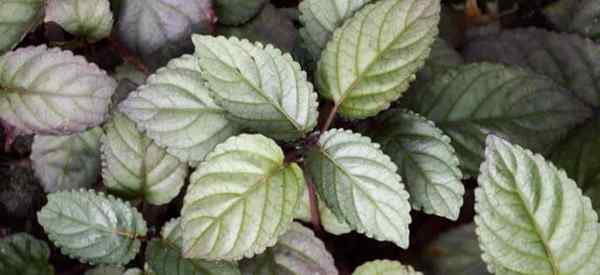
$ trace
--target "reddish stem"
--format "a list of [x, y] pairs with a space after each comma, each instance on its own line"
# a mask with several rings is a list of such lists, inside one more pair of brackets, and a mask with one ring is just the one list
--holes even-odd
[[333, 122], [340, 105], [339, 104], [335, 104], [330, 111], [326, 120], [321, 129], [321, 133], [323, 133], [329, 129]]
[[146, 75], [146, 76], [150, 75], [150, 73], [148, 69], [141, 60], [140, 60], [127, 49], [119, 43], [119, 41], [112, 36], [108, 38], [108, 40], [111, 48], [118, 52], [121, 57], [122, 58], [127, 62], [131, 64]]
[[314, 230], [317, 234], [321, 234], [322, 232], [320, 217], [316, 192], [314, 184], [311, 179], [309, 174], [305, 172], [305, 177], [306, 181], [305, 181], [308, 191], [310, 210], [310, 216], [311, 214], [310, 220]]

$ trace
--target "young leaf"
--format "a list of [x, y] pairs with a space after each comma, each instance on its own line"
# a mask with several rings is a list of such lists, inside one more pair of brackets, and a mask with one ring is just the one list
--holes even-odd
[[225, 25], [239, 25], [244, 23], [248, 21], [258, 14], [264, 6], [268, 1], [266, 0], [215, 0], [215, 10], [218, 18], [218, 22]]
[[420, 85], [418, 90], [411, 90], [404, 100], [404, 106], [430, 119], [452, 139], [452, 143], [458, 154], [465, 174], [474, 175], [483, 159], [484, 143], [487, 134], [494, 133], [540, 152], [546, 152], [566, 134], [568, 130], [589, 116], [591, 111], [581, 102], [571, 96], [561, 87], [546, 77], [520, 69], [491, 64], [482, 63], [462, 66], [436, 77], [427, 85]]
[[379, 149], [379, 145], [371, 142], [369, 138], [340, 129], [333, 129], [321, 135], [317, 148], [312, 149], [308, 154], [306, 163], [316, 185], [320, 196], [339, 219], [344, 220], [354, 229], [378, 240], [392, 241], [397, 245], [404, 248], [408, 247], [408, 225], [411, 220], [410, 213], [409, 195], [405, 190], [395, 164]]
[[53, 267], [49, 263], [50, 251], [46, 243], [31, 236], [25, 233], [19, 233], [4, 238], [0, 240], [0, 274], [7, 275], [54, 275]]
[[341, 115], [348, 118], [357, 119], [372, 116], [389, 107], [391, 102], [397, 99], [407, 90], [410, 81], [415, 80], [415, 74], [422, 65], [429, 54], [430, 48], [438, 31], [437, 26], [439, 20], [440, 0], [384, 0], [366, 6], [334, 32], [333, 38], [327, 45], [318, 66], [317, 78], [321, 95], [326, 98], [334, 101]]
[[63, 191], [47, 195], [48, 202], [38, 214], [38, 221], [42, 226], [55, 245], [61, 248], [62, 253], [92, 264], [109, 264], [122, 265], [128, 263], [137, 253], [140, 247], [140, 242], [137, 238], [146, 235], [146, 224], [140, 213], [127, 203], [108, 195], [91, 191], [79, 190], [81, 191]]
[[600, 39], [600, 22], [598, 19], [600, 16], [600, 2], [593, 0], [560, 0], [545, 9], [544, 12], [549, 19], [562, 31], [575, 32], [592, 39]]
[[83, 275], [124, 275], [125, 270], [123, 267], [117, 266], [99, 266], [85, 272], [85, 274]]
[[297, 207], [304, 181], [303, 174], [298, 165], [294, 163], [284, 163], [284, 154], [274, 141], [263, 136], [243, 134], [232, 138], [219, 145], [214, 150], [192, 175], [182, 210], [183, 240], [184, 257], [212, 260], [236, 260], [246, 257], [251, 257], [262, 252], [268, 247], [274, 245], [278, 237], [286, 231], [293, 219], [294, 211]]
[[67, 136], [48, 136], [36, 135], [33, 142], [32, 147], [31, 159], [36, 176], [40, 181], [46, 192], [53, 192], [66, 190], [92, 187], [97, 181], [100, 167], [100, 139], [103, 134], [102, 128], [97, 127], [84, 132]]
[[409, 266], [405, 266], [400, 263], [396, 261], [384, 260], [377, 260], [368, 262], [358, 267], [351, 275], [424, 275], [420, 272], [416, 272], [413, 268]]
[[168, 152], [183, 161], [202, 161], [209, 152], [217, 145], [238, 132], [237, 127], [225, 119], [225, 111], [212, 100], [209, 91], [200, 75], [198, 62], [193, 56], [185, 55], [184, 56], [171, 60], [166, 67], [160, 69], [148, 78], [145, 85], [139, 87], [137, 91], [130, 94], [128, 98], [120, 105], [120, 110], [133, 120], [151, 138], [159, 145], [165, 147]]
[[277, 243], [274, 247], [269, 249], [264, 253], [251, 259], [244, 260], [240, 264], [242, 270], [242, 274], [247, 275], [269, 274], [294, 275], [314, 274], [315, 275], [337, 275], [338, 272], [334, 264], [334, 260], [330, 253], [326, 250], [324, 243], [318, 238], [314, 234], [311, 230], [298, 223], [292, 223], [288, 231], [280, 237]]
[[133, 198], [139, 197], [152, 204], [157, 205], [166, 204], [178, 195], [184, 183], [188, 171], [187, 164], [180, 161], [155, 144], [147, 137], [136, 129], [135, 124], [122, 114], [117, 112], [106, 126], [106, 135], [102, 142], [102, 173], [103, 181], [110, 191], [126, 197]]
[[43, 46], [21, 48], [0, 57], [0, 118], [27, 134], [62, 135], [80, 132], [90, 127], [94, 127], [103, 122], [110, 102], [110, 98], [118, 84], [95, 65], [87, 62], [82, 56], [75, 56], [69, 51], [63, 51], [57, 48], [49, 48]]
[[74, 35], [86, 38], [90, 42], [94, 42], [100, 40], [109, 36], [111, 32], [113, 24], [113, 15], [110, 9], [110, 4], [108, 0], [48, 0], [48, 5], [46, 9], [46, 13], [45, 22], [55, 22], [68, 32]]
[[44, 12], [45, 0], [18, 0], [6, 1], [0, 1], [0, 35], [3, 39], [0, 39], [0, 56], [14, 47], [24, 38], [26, 34], [32, 30], [42, 21]]
[[386, 114], [378, 126], [379, 130], [372, 134], [377, 142], [381, 144], [384, 152], [388, 154], [399, 168], [399, 172], [407, 186], [412, 207], [417, 210], [422, 210], [426, 213], [438, 215], [454, 220], [458, 218], [463, 201], [465, 191], [461, 181], [462, 174], [459, 168], [459, 161], [448, 137], [430, 121], [412, 112], [403, 110], [393, 110]]
[[317, 112], [317, 95], [313, 90], [312, 84], [307, 81], [305, 72], [301, 70], [300, 65], [293, 60], [289, 54], [283, 54], [277, 49], [270, 45], [264, 46], [259, 43], [252, 44], [246, 40], [240, 40], [234, 37], [230, 38], [195, 35], [192, 37], [203, 75], [207, 80], [215, 99], [228, 113], [230, 118], [253, 130], [278, 139], [290, 140], [300, 137], [309, 132], [316, 126]]
[[597, 216], [591, 207], [590, 199], [582, 195], [581, 191], [573, 181], [541, 156], [494, 136], [490, 135], [486, 142], [485, 161], [481, 166], [481, 173], [478, 179], [479, 185], [475, 193], [476, 199], [475, 209], [477, 214], [475, 220], [484, 260], [488, 265], [490, 272], [497, 274], [571, 274], [576, 275], [599, 274], [600, 267], [600, 229]]

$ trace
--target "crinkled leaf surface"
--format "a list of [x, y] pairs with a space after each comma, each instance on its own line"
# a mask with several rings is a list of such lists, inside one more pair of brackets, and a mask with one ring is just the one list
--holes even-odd
[[80, 132], [103, 122], [110, 102], [110, 98], [116, 88], [117, 83], [95, 65], [87, 62], [82, 56], [75, 56], [69, 51], [63, 51], [57, 48], [49, 48], [43, 46], [21, 48], [0, 57], [0, 118], [17, 128], [24, 133], [33, 133], [49, 135], [62, 135]]
[[36, 135], [32, 147], [31, 159], [36, 176], [40, 181], [46, 192], [53, 192], [71, 189], [90, 188], [97, 182], [100, 168], [100, 139], [103, 134], [102, 128], [97, 127], [84, 132], [67, 136], [50, 136]]
[[593, 0], [561, 0], [552, 4], [543, 11], [549, 19], [562, 31], [575, 32], [592, 39], [600, 39], [600, 2]]
[[90, 42], [94, 42], [109, 36], [111, 32], [113, 24], [113, 15], [110, 9], [110, 2], [107, 0], [48, 0], [48, 4], [46, 9], [45, 22], [57, 22], [63, 29], [74, 35], [84, 37]]
[[49, 263], [50, 251], [46, 243], [26, 233], [18, 233], [4, 238], [0, 240], [0, 274], [7, 275], [53, 275], [54, 273], [53, 267]]
[[45, 0], [0, 0], [0, 38], [0, 55], [10, 50], [18, 44], [23, 38], [29, 32], [41, 22], [43, 18], [45, 4]]
[[226, 25], [239, 25], [244, 23], [248, 21], [258, 14], [264, 6], [268, 1], [266, 0], [214, 0], [215, 9], [218, 19], [218, 23]]
[[380, 149], [378, 144], [374, 143], [368, 138], [347, 130], [334, 129], [326, 132], [319, 139], [318, 146], [308, 153], [306, 163], [316, 185], [320, 196], [339, 219], [344, 220], [354, 229], [361, 233], [365, 233], [369, 237], [379, 240], [392, 241], [397, 245], [404, 248], [408, 246], [408, 226], [411, 220], [410, 213], [409, 195], [405, 190], [400, 176], [396, 173], [397, 167]]
[[411, 266], [406, 266], [401, 264], [400, 262], [387, 260], [376, 260], [360, 265], [351, 275], [424, 275], [420, 272], [415, 271]]
[[184, 161], [202, 161], [215, 146], [238, 132], [237, 127], [228, 121], [225, 117], [225, 111], [212, 100], [209, 91], [200, 75], [198, 60], [188, 54], [184, 56], [171, 60], [166, 67], [160, 69], [148, 78], [145, 85], [141, 86], [126, 99], [120, 106], [120, 110], [133, 120], [151, 138], [159, 145], [165, 147], [169, 153]]
[[450, 231], [441, 234], [440, 237], [427, 247], [423, 256], [427, 260], [428, 264], [431, 268], [432, 275], [490, 275], [485, 264], [481, 258], [481, 252], [475, 231], [475, 224], [468, 224], [455, 228]]
[[185, 197], [182, 213], [184, 257], [214, 260], [236, 260], [262, 253], [266, 248], [274, 245], [278, 237], [285, 232], [291, 223], [300, 198], [304, 179], [303, 174], [298, 165], [284, 163], [284, 154], [274, 141], [261, 135], [242, 134], [231, 138], [219, 145], [215, 149], [191, 176], [190, 183]]
[[431, 45], [438, 32], [437, 25], [439, 21], [440, 0], [384, 0], [366, 6], [334, 32], [332, 40], [328, 43], [319, 63], [316, 77], [320, 94], [327, 99], [333, 100], [342, 116], [355, 119], [372, 116], [389, 107], [391, 102], [397, 99], [404, 93], [429, 54]]
[[539, 152], [546, 152], [568, 132], [570, 128], [583, 121], [590, 115], [590, 111], [583, 103], [569, 95], [565, 89], [543, 76], [513, 67], [482, 63], [462, 66], [438, 76], [428, 84], [410, 91], [403, 102], [404, 106], [430, 119], [452, 139], [452, 143], [459, 156], [463, 172], [469, 175], [475, 175], [483, 158], [485, 138], [490, 132], [499, 135]]
[[38, 221], [56, 246], [60, 247], [63, 254], [77, 258], [84, 262], [95, 264], [111, 264], [120, 265], [128, 263], [137, 253], [140, 247], [140, 242], [137, 238], [146, 235], [146, 224], [141, 214], [129, 204], [113, 197], [92, 191], [78, 190], [80, 191], [65, 191], [52, 193], [47, 196], [48, 202], [38, 214]]
[[559, 170], [541, 156], [490, 134], [486, 142], [485, 161], [481, 166], [481, 173], [478, 179], [480, 187], [475, 191], [476, 201], [475, 210], [477, 214], [475, 218], [480, 244], [483, 251], [483, 259], [492, 273], [500, 275], [505, 274], [553, 274], [558, 275], [569, 274], [578, 275], [598, 274], [600, 270], [600, 228], [597, 215], [593, 210], [589, 199], [583, 195], [574, 181], [568, 178], [564, 171]]
[[245, 127], [277, 139], [291, 140], [300, 137], [309, 132], [316, 126], [317, 112], [317, 95], [314, 91], [311, 83], [307, 81], [305, 73], [289, 54], [284, 54], [279, 50], [270, 45], [264, 46], [259, 43], [253, 44], [245, 40], [240, 40], [234, 37], [228, 38], [196, 35], [192, 37], [196, 48], [196, 52], [203, 75], [207, 80], [213, 96], [219, 105], [227, 111], [231, 119], [239, 122]]
[[374, 131], [371, 136], [376, 137], [375, 141], [381, 144], [384, 152], [388, 154], [399, 168], [399, 173], [406, 184], [410, 197], [410, 201], [413, 209], [422, 210], [426, 213], [433, 214], [454, 220], [458, 218], [463, 201], [465, 190], [461, 182], [462, 174], [459, 168], [459, 161], [454, 149], [450, 144], [450, 138], [443, 133], [434, 123], [412, 112], [404, 110], [393, 110], [385, 114], [378, 126], [379, 131]]
[[125, 268], [118, 266], [99, 266], [85, 272], [85, 274], [83, 275], [124, 275], [125, 269]]

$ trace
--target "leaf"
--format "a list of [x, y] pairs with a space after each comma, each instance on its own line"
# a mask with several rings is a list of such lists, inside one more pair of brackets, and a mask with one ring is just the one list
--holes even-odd
[[145, 272], [140, 269], [136, 268], [131, 268], [127, 270], [126, 271], [126, 272], [121, 275], [151, 275], [148, 273], [143, 273]]
[[27, 33], [31, 31], [42, 21], [44, 12], [45, 2], [44, 0], [2, 0], [0, 3], [0, 35], [3, 39], [0, 39], [0, 56], [6, 52], [12, 49], [24, 38]]
[[381, 144], [384, 152], [391, 156], [392, 160], [399, 168], [399, 172], [407, 186], [410, 197], [410, 201], [413, 209], [448, 218], [452, 220], [457, 220], [460, 213], [460, 209], [463, 204], [463, 197], [465, 190], [461, 182], [462, 174], [459, 168], [459, 162], [454, 149], [450, 144], [450, 138], [443, 133], [434, 123], [412, 112], [404, 110], [392, 110], [383, 117], [377, 125], [379, 131], [373, 132], [371, 136], [376, 137], [375, 141]]
[[477, 232], [484, 259], [490, 272], [496, 274], [571, 274], [575, 275], [596, 274], [600, 271], [600, 261], [595, 260], [600, 256], [600, 229], [597, 216], [593, 210], [589, 199], [581, 194], [581, 190], [577, 186], [566, 174], [540, 156], [491, 134], [486, 141], [485, 161], [481, 166], [481, 171], [478, 181], [480, 186], [475, 191], [476, 201], [475, 205]]
[[141, 85], [145, 83], [147, 78], [145, 74], [137, 69], [136, 67], [128, 63], [123, 63], [125, 64], [120, 65], [115, 68], [115, 72], [112, 76], [119, 82], [120, 82], [126, 79], [138, 85]]
[[85, 272], [85, 274], [83, 275], [124, 275], [125, 270], [123, 267], [115, 266], [99, 266]]
[[283, 54], [277, 49], [270, 45], [264, 46], [259, 43], [252, 44], [246, 40], [240, 40], [234, 37], [230, 38], [195, 35], [191, 38], [194, 42], [202, 73], [207, 80], [216, 102], [228, 112], [229, 118], [238, 122], [245, 127], [277, 139], [290, 140], [300, 137], [311, 131], [317, 124], [317, 95], [313, 90], [312, 84], [307, 81], [305, 73], [289, 54]]
[[48, 136], [36, 135], [32, 147], [31, 159], [36, 176], [40, 181], [46, 192], [53, 192], [73, 189], [86, 188], [90, 188], [97, 182], [100, 165], [100, 139], [103, 134], [102, 128], [97, 127], [81, 133], [68, 136]]
[[46, 243], [33, 237], [26, 233], [16, 233], [18, 234], [11, 235], [0, 240], [0, 274], [7, 275], [54, 275], [54, 268], [49, 264], [50, 251]]
[[334, 32], [332, 40], [328, 43], [319, 63], [316, 77], [321, 96], [333, 101], [343, 117], [354, 119], [370, 117], [386, 109], [407, 90], [410, 81], [415, 80], [415, 74], [423, 65], [438, 32], [437, 25], [439, 21], [440, 0], [383, 0], [366, 6]]
[[0, 117], [26, 134], [61, 135], [76, 133], [97, 125], [104, 121], [111, 96], [118, 84], [95, 65], [87, 62], [82, 56], [75, 56], [69, 51], [63, 51], [57, 48], [49, 48], [43, 46], [21, 48], [0, 57]]
[[431, 52], [424, 65], [422, 69], [417, 73], [418, 79], [415, 84], [419, 84], [419, 82], [428, 82], [436, 76], [446, 72], [446, 71], [464, 63], [463, 57], [444, 40], [439, 38], [434, 41], [432, 45]]
[[171, 60], [166, 67], [160, 69], [147, 79], [147, 84], [140, 87], [134, 92], [121, 104], [120, 109], [153, 139], [157, 144], [166, 148], [168, 152], [183, 161], [202, 161], [209, 152], [217, 145], [238, 132], [237, 127], [225, 119], [225, 111], [217, 105], [211, 98], [210, 93], [199, 73], [199, 67], [195, 58], [189, 55], [185, 55], [179, 58]]
[[210, 33], [214, 28], [215, 17], [210, 0], [128, 0], [122, 2], [117, 27], [117, 34], [126, 47], [141, 57], [142, 61], [152, 69], [160, 68], [171, 59], [193, 50], [189, 37], [194, 33]]
[[184, 184], [188, 171], [187, 164], [180, 161], [155, 144], [147, 137], [136, 129], [135, 124], [122, 114], [117, 112], [106, 126], [106, 136], [102, 141], [102, 174], [104, 183], [110, 191], [129, 198], [135, 198], [140, 197], [151, 204], [158, 205], [166, 204], [178, 195]]
[[55, 22], [68, 32], [74, 35], [86, 38], [90, 42], [94, 42], [105, 38], [109, 36], [111, 32], [113, 24], [113, 15], [110, 9], [110, 2], [107, 0], [48, 0], [48, 4], [46, 11], [45, 22]]
[[592, 106], [596, 107], [600, 106], [600, 85], [597, 84], [600, 77], [600, 61], [597, 57], [600, 53], [600, 46], [590, 41], [575, 35], [554, 33], [539, 29], [529, 28], [531, 29], [519, 29], [501, 32], [502, 33], [482, 37], [469, 43], [465, 50], [466, 59], [470, 61], [482, 61], [499, 62], [512, 65], [517, 65], [547, 76], [565, 87], [577, 97]]
[[358, 267], [351, 275], [424, 275], [420, 272], [416, 272], [413, 268], [409, 266], [405, 266], [400, 263], [396, 261], [384, 260], [377, 260], [368, 262]]
[[334, 260], [322, 241], [314, 235], [312, 231], [298, 223], [292, 223], [288, 231], [280, 237], [276, 245], [260, 255], [251, 259], [247, 259], [241, 262], [242, 274], [247, 275], [265, 275], [269, 274], [288, 275], [302, 275], [306, 274], [321, 275], [337, 275], [338, 272], [334, 264]]
[[240, 271], [236, 264], [227, 262], [212, 262], [195, 259], [186, 259], [182, 256], [181, 251], [183, 241], [182, 230], [180, 224], [180, 218], [169, 221], [163, 228], [161, 234], [162, 239], [155, 239], [150, 242], [146, 250], [146, 259], [152, 269], [156, 275], [239, 275]]
[[219, 145], [215, 149], [191, 176], [182, 211], [183, 239], [183, 253], [185, 258], [199, 258], [209, 260], [236, 260], [246, 257], [251, 257], [262, 252], [267, 248], [274, 245], [278, 237], [286, 231], [292, 221], [301, 193], [301, 187], [304, 183], [303, 173], [296, 163], [284, 163], [284, 154], [274, 141], [261, 135], [242, 134], [231, 138]]
[[109, 195], [83, 190], [77, 191], [63, 191], [47, 195], [48, 202], [38, 214], [38, 221], [42, 226], [55, 245], [61, 248], [62, 253], [92, 264], [107, 264], [124, 265], [134, 258], [140, 247], [140, 241], [136, 238], [146, 236], [146, 224], [140, 213], [130, 205]]
[[571, 96], [561, 87], [545, 77], [516, 68], [493, 64], [482, 63], [462, 66], [436, 77], [433, 81], [417, 90], [411, 90], [404, 100], [402, 105], [430, 119], [452, 139], [452, 146], [457, 150], [463, 172], [468, 175], [475, 175], [480, 164], [483, 160], [484, 143], [486, 135], [493, 133], [504, 137], [539, 152], [546, 152], [566, 134], [568, 130], [584, 120], [590, 115], [590, 110], [582, 103]]
[[397, 245], [404, 248], [408, 247], [408, 225], [411, 221], [408, 194], [404, 189], [400, 176], [396, 173], [397, 168], [387, 155], [380, 150], [378, 144], [372, 143], [370, 139], [354, 133], [348, 130], [334, 129], [326, 132], [320, 137], [317, 148], [312, 149], [308, 154], [306, 161], [307, 167], [317, 187], [319, 195], [338, 218], [345, 221], [360, 233], [364, 233], [369, 237], [382, 241], [392, 241]]
[[[339, 220], [319, 197], [318, 200], [318, 206], [320, 219], [320, 223], [324, 230], [329, 233], [335, 235], [340, 235], [348, 233], [352, 231], [349, 225], [343, 220]], [[304, 190], [300, 203], [297, 208], [295, 214], [295, 219], [308, 223], [311, 222], [311, 215], [309, 195], [306, 187]]]
[[328, 41], [330, 41], [334, 31], [342, 25], [346, 19], [350, 18], [357, 11], [366, 4], [372, 2], [372, 0], [305, 0], [300, 3], [298, 7], [301, 15], [299, 19], [303, 26], [300, 30], [300, 34], [304, 41], [304, 45], [310, 53], [314, 59], [318, 60]]
[[12, 164], [7, 165], [5, 160], [5, 167], [0, 168], [0, 215], [6, 220], [16, 223], [22, 221], [26, 221], [30, 219], [42, 205], [45, 198], [45, 194], [40, 184], [35, 178], [33, 169], [30, 167], [21, 167], [24, 165]]
[[220, 24], [229, 25], [239, 25], [245, 23], [251, 19], [258, 14], [268, 1], [264, 0], [215, 0], [215, 10]]
[[562, 31], [575, 32], [592, 39], [600, 39], [600, 22], [598, 19], [600, 16], [600, 5], [597, 1], [591, 0], [561, 0], [552, 4], [543, 11], [549, 19]]

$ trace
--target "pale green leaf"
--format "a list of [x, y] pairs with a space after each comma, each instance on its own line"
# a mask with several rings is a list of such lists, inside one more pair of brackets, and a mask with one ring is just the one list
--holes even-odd
[[[324, 230], [330, 234], [339, 235], [345, 234], [351, 232], [352, 230], [348, 224], [343, 220], [338, 219], [320, 198], [318, 198], [318, 207], [320, 219], [320, 222]], [[295, 213], [295, 219], [303, 221], [309, 223], [311, 220], [311, 212], [310, 208], [309, 193], [305, 187], [302, 198]]]
[[240, 122], [244, 127], [278, 139], [291, 140], [302, 136], [309, 132], [316, 126], [317, 112], [317, 95], [313, 90], [312, 84], [307, 81], [305, 72], [301, 70], [300, 65], [292, 59], [289, 54], [283, 54], [277, 49], [270, 45], [264, 46], [260, 43], [252, 44], [246, 40], [240, 40], [234, 37], [230, 38], [195, 35], [192, 39], [196, 47], [196, 52], [203, 75], [207, 80], [217, 103], [227, 111], [231, 119]]
[[24, 133], [32, 133], [48, 135], [60, 135], [80, 132], [103, 122], [110, 102], [110, 98], [116, 88], [117, 83], [95, 65], [87, 62], [82, 56], [75, 56], [69, 51], [63, 51], [57, 48], [49, 48], [43, 46], [21, 48], [0, 57], [0, 118]]
[[485, 138], [490, 132], [499, 135], [539, 152], [547, 152], [556, 143], [574, 126], [586, 119], [590, 114], [590, 110], [581, 102], [569, 95], [567, 91], [546, 77], [513, 67], [484, 63], [461, 66], [438, 76], [428, 84], [411, 91], [403, 101], [404, 106], [430, 119], [452, 139], [452, 144], [458, 154], [464, 174], [475, 175], [483, 158]]
[[567, 177], [563, 170], [559, 170], [541, 156], [490, 134], [486, 142], [485, 161], [481, 166], [481, 172], [478, 179], [479, 185], [475, 192], [476, 201], [475, 205], [477, 232], [483, 253], [483, 258], [491, 272], [498, 275], [507, 274], [528, 274], [579, 275], [600, 274], [600, 228], [597, 215], [592, 208], [589, 198], [583, 196], [576, 183]]
[[401, 264], [400, 262], [388, 260], [376, 260], [360, 265], [351, 275], [424, 275], [420, 272], [416, 272], [411, 266], [406, 266]]
[[24, 38], [27, 33], [31, 31], [42, 21], [44, 12], [45, 4], [45, 0], [0, 0], [0, 38], [0, 56], [13, 48]]
[[117, 66], [113, 75], [112, 76], [119, 82], [123, 81], [123, 80], [127, 79], [138, 85], [141, 85], [145, 83], [147, 77], [144, 73], [140, 71], [134, 66], [129, 63], [124, 63], [124, 64]]
[[370, 117], [386, 109], [407, 90], [411, 81], [415, 79], [415, 74], [421, 67], [429, 54], [431, 46], [438, 32], [437, 25], [439, 21], [440, 0], [383, 0], [366, 6], [334, 32], [333, 38], [328, 44], [319, 62], [317, 76], [316, 76], [320, 94], [324, 97], [333, 101], [342, 116], [353, 119]]
[[251, 135], [244, 134], [230, 138], [215, 149], [191, 176], [190, 183], [185, 197], [182, 213], [184, 257], [212, 260], [236, 260], [262, 253], [266, 248], [274, 245], [278, 237], [285, 232], [291, 223], [300, 198], [304, 179], [302, 171], [296, 163], [284, 163], [284, 153], [274, 141], [261, 135]]
[[397, 167], [380, 149], [378, 144], [372, 143], [370, 139], [346, 130], [334, 129], [321, 134], [317, 147], [308, 152], [306, 163], [316, 185], [320, 196], [338, 218], [347, 222], [351, 228], [378, 240], [392, 241], [397, 245], [404, 248], [408, 247], [408, 226], [411, 220], [410, 213], [409, 195], [405, 190], [400, 176], [396, 173]]
[[600, 39], [600, 3], [595, 0], [559, 0], [544, 9], [545, 14], [556, 26], [560, 31], [575, 32], [595, 40]]
[[94, 42], [100, 40], [109, 36], [112, 30], [113, 24], [113, 15], [110, 9], [110, 2], [107, 0], [48, 0], [45, 18], [45, 22], [55, 22], [68, 32], [76, 36], [84, 37], [90, 42]]
[[54, 275], [54, 268], [49, 264], [50, 251], [46, 243], [31, 236], [25, 233], [19, 233], [4, 238], [0, 240], [0, 274], [5, 275]]
[[126, 271], [123, 275], [149, 275], [149, 273], [144, 273], [144, 271], [140, 269], [136, 268], [131, 268], [127, 270]]
[[123, 275], [125, 271], [126, 270], [122, 267], [118, 266], [99, 266], [85, 272], [85, 274], [83, 275]]
[[119, 265], [128, 263], [137, 253], [140, 247], [140, 242], [138, 238], [146, 235], [146, 224], [141, 214], [129, 204], [113, 197], [92, 191], [78, 190], [80, 191], [65, 191], [52, 193], [47, 196], [48, 202], [38, 214], [38, 222], [42, 225], [50, 240], [61, 249], [62, 253], [92, 264], [112, 264]]
[[385, 114], [377, 126], [378, 130], [373, 132], [371, 136], [376, 137], [375, 141], [381, 144], [384, 152], [388, 154], [399, 168], [399, 173], [406, 184], [410, 197], [410, 201], [413, 209], [422, 210], [426, 213], [433, 214], [454, 220], [458, 218], [463, 201], [465, 190], [462, 184], [462, 174], [459, 168], [459, 162], [454, 149], [450, 144], [450, 138], [447, 136], [430, 121], [413, 112], [402, 110], [393, 110]]
[[226, 25], [239, 25], [244, 23], [248, 21], [258, 14], [264, 6], [268, 1], [266, 0], [214, 0], [215, 9], [218, 19], [218, 23]]
[[112, 118], [106, 126], [106, 135], [102, 142], [102, 175], [104, 184], [112, 192], [128, 198], [141, 198], [150, 203], [156, 205], [166, 204], [178, 195], [183, 186], [188, 171], [187, 164], [179, 160], [154, 143], [142, 133], [137, 130], [134, 123], [122, 114], [117, 112], [113, 114]]
[[181, 57], [171, 60], [166, 67], [160, 69], [148, 78], [145, 85], [141, 86], [126, 99], [120, 106], [120, 110], [135, 122], [151, 138], [159, 145], [165, 147], [169, 153], [184, 161], [202, 161], [209, 152], [217, 145], [238, 132], [237, 127], [228, 121], [225, 117], [225, 111], [217, 105], [211, 98], [210, 93], [199, 73], [198, 60], [188, 54]]
[[440, 237], [427, 247], [423, 256], [432, 270], [432, 275], [489, 275], [486, 265], [481, 258], [481, 252], [475, 231], [475, 224], [468, 224], [455, 228], [450, 231], [441, 234]]
[[100, 168], [100, 139], [103, 134], [102, 128], [97, 127], [84, 132], [67, 136], [51, 136], [35, 135], [32, 146], [31, 159], [36, 176], [40, 181], [46, 192], [54, 192], [72, 189], [87, 188], [91, 188], [97, 181]]

